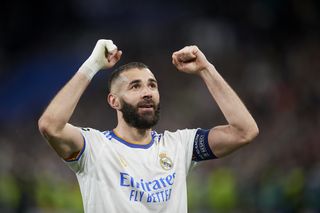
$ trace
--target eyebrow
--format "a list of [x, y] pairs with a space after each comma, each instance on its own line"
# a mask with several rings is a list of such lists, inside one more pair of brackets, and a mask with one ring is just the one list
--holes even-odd
[[147, 81], [152, 82], [157, 84], [158, 83], [157, 80], [156, 80], [152, 78], [151, 78]]
[[[139, 83], [142, 81], [138, 79], [136, 80], [134, 80], [129, 83], [128, 86], [138, 83]], [[154, 78], [150, 78], [149, 77], [148, 82], [152, 82], [157, 84], [158, 83], [157, 80], [153, 79]]]

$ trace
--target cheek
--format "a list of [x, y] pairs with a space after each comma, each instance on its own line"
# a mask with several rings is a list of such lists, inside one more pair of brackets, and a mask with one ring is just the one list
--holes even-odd
[[160, 101], [160, 97], [159, 93], [157, 94], [155, 94], [154, 97], [155, 102], [159, 103]]
[[129, 93], [122, 97], [122, 100], [125, 101], [125, 102], [135, 106], [137, 103], [139, 99], [140, 98], [135, 95], [135, 94]]

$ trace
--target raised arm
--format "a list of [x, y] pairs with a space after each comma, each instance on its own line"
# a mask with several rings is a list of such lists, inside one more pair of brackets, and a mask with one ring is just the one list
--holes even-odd
[[99, 70], [112, 67], [118, 62], [121, 56], [122, 52], [118, 50], [111, 40], [99, 40], [90, 56], [83, 64], [67, 84], [61, 89], [48, 106], [38, 121], [39, 130], [59, 156], [65, 159], [70, 159], [80, 152], [84, 144], [83, 138], [79, 129], [68, 123], [69, 120], [80, 98], [94, 76]]
[[245, 106], [237, 95], [233, 90], [226, 82], [211, 63], [209, 63], [203, 53], [195, 46], [188, 46], [172, 54], [172, 61], [179, 71], [187, 73], [199, 75], [204, 81], [209, 91], [224, 115], [228, 123], [227, 125], [217, 126], [212, 128], [209, 133], [208, 140], [210, 148], [217, 157], [222, 157], [232, 152], [253, 140], [258, 134], [259, 130], [255, 121]]

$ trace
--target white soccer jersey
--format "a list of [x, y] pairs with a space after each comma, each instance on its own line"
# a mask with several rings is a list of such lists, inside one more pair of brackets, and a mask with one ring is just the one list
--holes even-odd
[[186, 129], [173, 132], [166, 131], [161, 135], [152, 130], [152, 141], [146, 145], [142, 145], [129, 143], [118, 136], [112, 131], [101, 132], [97, 130], [89, 128], [83, 128], [81, 131], [85, 140], [85, 145], [78, 159], [67, 163], [76, 174], [79, 183], [83, 201], [84, 209], [86, 213], [125, 213], [130, 212], [145, 213], [154, 212], [183, 213], [187, 212], [187, 194], [186, 177], [192, 162], [193, 146], [197, 129]]

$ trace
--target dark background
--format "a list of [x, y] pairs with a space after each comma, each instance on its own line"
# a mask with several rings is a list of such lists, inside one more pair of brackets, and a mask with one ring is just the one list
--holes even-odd
[[[117, 66], [133, 61], [141, 61], [150, 66], [160, 83], [161, 102], [162, 106], [160, 122], [155, 129], [159, 132], [187, 128], [209, 128], [226, 122], [200, 78], [177, 72], [171, 63], [171, 53], [191, 43], [197, 45], [244, 101], [258, 123], [260, 134], [253, 143], [222, 159], [203, 163], [194, 169], [189, 178], [189, 211], [197, 213], [212, 212], [320, 212], [320, 206], [320, 138], [320, 82], [320, 51], [319, 22], [320, 2], [315, 0], [249, 0], [237, 1], [225, 0], [207, 1], [203, 0], [193, 1], [159, 1], [99, 0], [31, 1], [12, 0], [2, 2], [0, 9], [0, 191], [0, 212], [82, 212], [81, 197], [75, 176], [57, 156], [42, 138], [37, 128], [37, 120], [48, 103], [77, 70], [90, 54], [97, 40], [101, 38], [111, 39], [123, 52], [123, 57]], [[105, 100], [109, 70], [97, 74], [82, 98], [72, 118], [72, 123], [81, 126], [88, 126], [102, 130], [113, 129], [116, 121], [115, 113], [107, 105]]]

